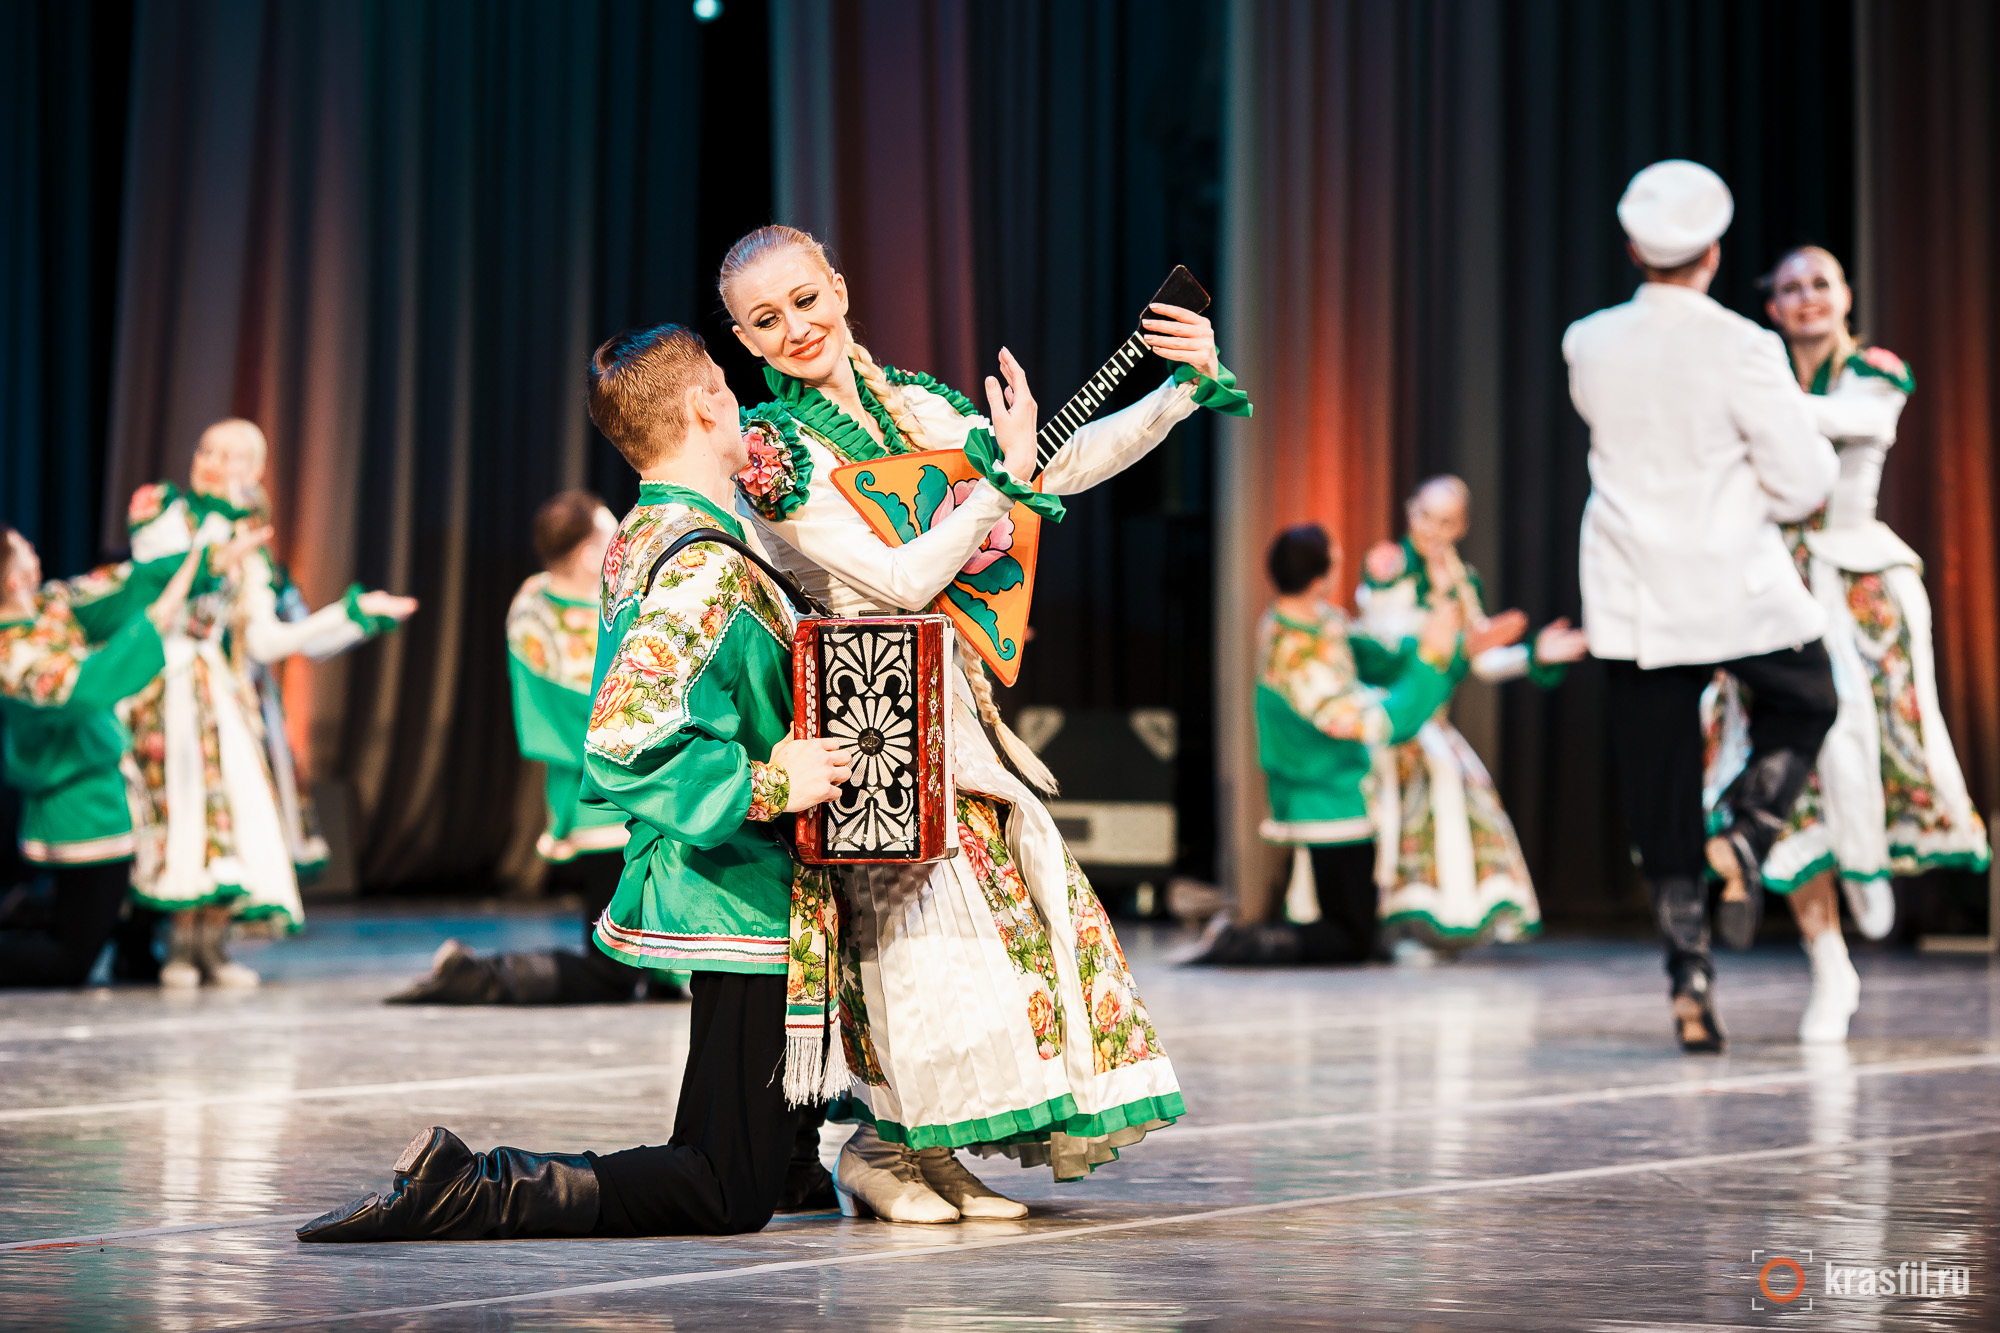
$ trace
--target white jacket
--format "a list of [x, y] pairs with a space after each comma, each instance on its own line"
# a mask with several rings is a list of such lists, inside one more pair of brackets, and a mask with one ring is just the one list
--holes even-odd
[[1807, 517], [1827, 499], [1840, 469], [1832, 446], [1818, 434], [1779, 337], [1688, 287], [1648, 283], [1629, 302], [1577, 320], [1563, 337], [1573, 401], [1591, 430], [1591, 493], [1582, 521], [1580, 567], [1584, 622], [1594, 657], [1636, 661], [1642, 668], [1721, 662], [1800, 645], [1822, 636], [1825, 615], [1800, 578], [1777, 525]]

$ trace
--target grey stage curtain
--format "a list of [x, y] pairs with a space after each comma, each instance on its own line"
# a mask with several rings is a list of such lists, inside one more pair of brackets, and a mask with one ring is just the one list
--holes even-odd
[[[1254, 837], [1263, 799], [1248, 733], [1251, 677], [1247, 625], [1268, 593], [1261, 553], [1278, 526], [1309, 516], [1329, 519], [1349, 551], [1348, 581], [1367, 542], [1401, 530], [1400, 498], [1420, 476], [1454, 470], [1474, 486], [1473, 530], [1466, 547], [1499, 606], [1520, 605], [1537, 621], [1578, 612], [1576, 539], [1587, 486], [1587, 435], [1571, 407], [1558, 343], [1569, 321], [1629, 297], [1638, 280], [1625, 258], [1613, 206], [1633, 171], [1661, 157], [1687, 156], [1714, 166], [1731, 184], [1738, 205], [1715, 295], [1745, 314], [1759, 309], [1754, 280], [1787, 244], [1814, 239], [1844, 254], [1853, 240], [1853, 10], [1843, 3], [1532, 0], [1501, 6], [1430, 0], [1240, 0], [1232, 7], [1224, 311], [1259, 415], [1226, 431], [1219, 477], [1218, 624], [1217, 699], [1224, 835], [1240, 887], [1259, 901], [1273, 868]], [[1586, 663], [1555, 693], [1467, 684], [1456, 713], [1496, 774], [1551, 919], [1575, 921], [1632, 913], [1637, 905], [1610, 780], [1600, 671]]]
[[338, 596], [351, 579], [415, 594], [423, 608], [401, 633], [316, 669], [292, 663], [285, 695], [315, 772], [351, 783], [360, 819], [359, 872], [369, 884], [486, 882], [496, 867], [520, 863], [539, 826], [539, 798], [516, 756], [504, 656], [504, 612], [518, 581], [534, 569], [527, 519], [549, 492], [590, 483], [620, 508], [637, 492], [629, 471], [586, 422], [581, 379], [592, 346], [622, 325], [697, 317], [715, 257], [700, 254], [704, 169], [732, 200], [728, 225], [768, 208], [767, 159], [752, 153], [741, 166], [701, 153], [704, 106], [729, 111], [703, 72], [761, 104], [762, 7], [746, 4], [703, 31], [685, 5], [539, 0], [323, 0], [270, 6], [249, 0], [148, 0], [139, 5], [106, 528], [117, 532], [131, 488], [158, 477], [182, 478], [201, 426], [231, 412], [256, 418], [271, 437], [277, 544], [314, 605]]
[[829, 246], [850, 287], [854, 332], [880, 361], [927, 372], [963, 391], [975, 391], [991, 354], [974, 354], [973, 248], [967, 98], [967, 6], [964, 0], [772, 0], [770, 26], [776, 220], [808, 230]]

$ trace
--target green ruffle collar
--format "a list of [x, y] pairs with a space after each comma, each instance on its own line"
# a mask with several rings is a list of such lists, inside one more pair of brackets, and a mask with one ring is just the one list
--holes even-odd
[[[1838, 366], [1840, 370], [1852, 369], [1857, 375], [1876, 377], [1887, 381], [1906, 396], [1913, 394], [1916, 387], [1913, 374], [1907, 363], [1893, 353], [1881, 348], [1862, 347], [1853, 352]], [[1808, 392], [1820, 396], [1828, 394], [1836, 377], [1836, 358], [1829, 356], [1822, 362], [1812, 378]]]
[[857, 370], [855, 380], [861, 403], [883, 433], [884, 441], [878, 444], [861, 425], [822, 392], [766, 365], [763, 372], [768, 387], [798, 420], [850, 461], [868, 461], [914, 451], [883, 405], [876, 399]]

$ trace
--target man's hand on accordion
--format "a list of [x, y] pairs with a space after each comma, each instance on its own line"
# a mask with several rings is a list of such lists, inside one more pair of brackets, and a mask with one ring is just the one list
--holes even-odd
[[774, 747], [769, 762], [786, 773], [789, 784], [789, 795], [784, 810], [789, 813], [804, 811], [833, 798], [839, 786], [849, 779], [852, 760], [840, 741], [826, 738], [791, 738]]

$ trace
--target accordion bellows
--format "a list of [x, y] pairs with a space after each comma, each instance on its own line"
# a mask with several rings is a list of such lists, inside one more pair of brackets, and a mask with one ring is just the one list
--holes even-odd
[[955, 653], [954, 629], [942, 614], [808, 619], [798, 623], [793, 652], [795, 735], [841, 740], [853, 756], [852, 776], [833, 799], [799, 815], [796, 842], [800, 860], [812, 864], [915, 863], [942, 860], [956, 853], [956, 823], [951, 768], [951, 708], [947, 673]]

